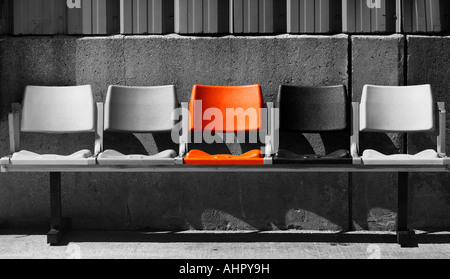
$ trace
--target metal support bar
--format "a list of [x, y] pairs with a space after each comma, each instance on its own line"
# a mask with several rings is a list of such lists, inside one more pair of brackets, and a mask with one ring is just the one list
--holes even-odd
[[352, 231], [354, 230], [353, 225], [353, 173], [349, 172], [348, 175], [348, 231]]
[[12, 111], [9, 115], [9, 127], [10, 149], [10, 153], [12, 154], [16, 152], [20, 149], [20, 132], [21, 110], [21, 104], [17, 103], [13, 103], [12, 106]]
[[359, 138], [360, 128], [360, 115], [359, 117], [360, 111], [360, 104], [357, 102], [353, 102], [352, 105], [352, 121], [350, 141], [350, 150], [354, 165], [355, 164], [361, 164], [361, 159], [359, 153], [359, 146], [360, 142]]
[[104, 130], [104, 104], [99, 102], [96, 107], [97, 107], [97, 125], [95, 133], [95, 145], [94, 156], [98, 156], [100, 153], [104, 151], [104, 144], [103, 140]]
[[181, 134], [179, 140], [179, 157], [183, 157], [188, 153], [189, 135], [190, 131], [189, 130], [189, 103], [185, 102], [184, 102], [180, 104], [181, 110], [181, 123], [182, 127]]
[[408, 197], [409, 173], [405, 172], [400, 172], [398, 175], [398, 205], [397, 228], [397, 242], [403, 247], [410, 247], [414, 246], [413, 241], [414, 232], [409, 230], [408, 225]]
[[51, 172], [50, 175], [50, 199], [51, 221], [51, 229], [47, 235], [47, 243], [53, 245], [58, 245], [66, 233], [70, 230], [71, 226], [70, 219], [63, 219], [62, 216], [61, 188], [61, 173], [57, 172]]
[[439, 101], [438, 106], [439, 113], [438, 122], [438, 128], [437, 147], [437, 151], [440, 157], [446, 157], [446, 131], [447, 133], [446, 124], [446, 112], [445, 103]]
[[276, 152], [275, 147], [275, 116], [274, 103], [269, 101], [266, 105], [267, 109], [267, 112], [265, 116], [266, 139], [265, 140], [265, 157], [270, 158]]

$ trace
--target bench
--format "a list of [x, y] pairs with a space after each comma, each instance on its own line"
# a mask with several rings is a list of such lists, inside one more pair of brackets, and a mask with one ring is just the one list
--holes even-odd
[[[280, 86], [276, 109], [273, 103], [263, 104], [261, 86], [194, 86], [190, 105], [186, 103], [178, 104], [174, 86], [138, 87], [110, 86], [105, 103], [94, 103], [91, 87], [87, 86], [55, 87], [27, 86], [22, 104], [13, 104], [9, 115], [11, 155], [0, 159], [1, 172], [50, 172], [51, 229], [47, 238], [50, 245], [58, 244], [71, 226], [70, 219], [63, 218], [61, 202], [61, 173], [100, 172], [163, 172], [170, 173], [197, 172], [294, 173], [298, 172], [349, 173], [349, 204], [352, 200], [352, 173], [379, 172], [399, 173], [398, 214], [397, 234], [399, 245], [409, 246], [413, 237], [407, 222], [408, 172], [449, 172], [450, 161], [445, 152], [446, 113], [444, 103], [438, 103], [438, 117], [435, 117], [435, 107], [430, 86], [397, 87], [365, 86], [361, 103], [351, 103], [344, 86], [312, 87]], [[375, 151], [367, 150], [360, 154], [359, 132], [398, 132], [403, 133], [432, 131], [438, 127], [437, 151], [430, 150], [416, 155], [385, 155]], [[177, 126], [181, 132], [172, 133], [179, 143], [178, 155], [175, 150], [167, 150], [155, 155], [127, 155], [114, 150], [103, 150], [104, 132], [146, 133], [176, 131]], [[79, 151], [67, 156], [38, 154], [28, 151], [20, 151], [20, 132], [35, 133], [95, 133], [93, 152], [86, 150]], [[205, 132], [238, 133], [259, 132], [264, 142], [263, 149], [239, 156], [221, 154], [211, 155], [199, 150], [189, 150], [190, 135]], [[348, 136], [348, 148], [321, 155], [317, 154], [301, 155], [289, 150], [279, 150], [278, 139], [280, 130], [300, 133], [345, 132]], [[196, 122], [196, 113], [202, 115], [213, 107], [222, 113], [228, 108], [254, 109], [259, 112], [256, 116], [257, 121], [231, 122], [223, 121], [222, 129], [210, 126], [208, 121]], [[349, 205], [349, 224], [352, 224], [352, 209]], [[201, 110], [195, 101], [202, 101]], [[308, 118], [314, 112], [314, 119]]]

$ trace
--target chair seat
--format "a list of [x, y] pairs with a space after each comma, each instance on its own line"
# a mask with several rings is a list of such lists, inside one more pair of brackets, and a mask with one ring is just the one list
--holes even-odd
[[406, 154], [402, 154], [386, 155], [380, 152], [373, 150], [364, 150], [362, 157], [361, 157], [363, 164], [380, 165], [440, 165], [444, 163], [444, 158], [441, 158], [435, 150], [426, 150], [421, 152], [414, 155]]
[[301, 155], [291, 152], [287, 150], [279, 150], [275, 155], [273, 160], [275, 164], [351, 164], [352, 160], [350, 154], [348, 150], [339, 150], [329, 154], [325, 155], [318, 155], [314, 154], [308, 155]]
[[184, 160], [185, 164], [190, 165], [264, 165], [264, 159], [261, 155], [261, 150], [254, 150], [241, 155], [229, 155], [225, 154], [215, 155], [211, 155], [205, 152], [198, 150], [191, 150], [186, 156]]
[[97, 159], [98, 165], [171, 165], [175, 164], [175, 158], [177, 155], [174, 150], [166, 150], [157, 154], [153, 155], [126, 155], [114, 150], [106, 150], [98, 155]]
[[95, 164], [95, 160], [92, 156], [92, 152], [88, 150], [81, 150], [70, 155], [64, 156], [66, 155], [46, 154], [40, 154], [24, 150], [13, 154], [9, 162], [13, 165], [90, 165]]

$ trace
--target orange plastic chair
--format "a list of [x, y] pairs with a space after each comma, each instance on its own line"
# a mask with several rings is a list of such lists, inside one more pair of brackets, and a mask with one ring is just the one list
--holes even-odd
[[[214, 86], [194, 85], [191, 100], [189, 107], [189, 132], [202, 132], [206, 131], [220, 133], [220, 132], [227, 133], [250, 132], [262, 130], [261, 108], [263, 108], [263, 99], [260, 85], [236, 86]], [[241, 155], [211, 155], [199, 150], [192, 150], [184, 157], [184, 163], [188, 165], [264, 165], [264, 158], [260, 150], [254, 150]], [[215, 120], [219, 122], [221, 120], [212, 119], [211, 121], [203, 120], [203, 116], [212, 108], [218, 109], [223, 114], [223, 123], [222, 127], [212, 127], [211, 122]], [[227, 122], [227, 110], [234, 109], [234, 121]], [[252, 114], [253, 118], [249, 116], [250, 112], [257, 112]]]

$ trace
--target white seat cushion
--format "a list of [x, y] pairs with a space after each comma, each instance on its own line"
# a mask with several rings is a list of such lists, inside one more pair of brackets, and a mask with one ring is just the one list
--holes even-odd
[[414, 155], [406, 154], [402, 154], [386, 155], [377, 151], [373, 150], [364, 150], [362, 157], [363, 164], [388, 165], [441, 165], [444, 163], [444, 159], [439, 157], [438, 153], [434, 150], [429, 149], [421, 152]]
[[114, 150], [106, 150], [98, 155], [97, 162], [101, 165], [173, 165], [175, 162], [175, 158], [177, 155], [174, 150], [167, 150], [154, 155], [126, 155]]
[[417, 159], [424, 158], [422, 159], [429, 158], [427, 159], [434, 158], [439, 158], [439, 157], [436, 151], [429, 149], [431, 150], [426, 150], [419, 153], [415, 155], [403, 154], [386, 155], [377, 151], [373, 150], [365, 150], [362, 157], [365, 158], [387, 158], [399, 160]]
[[70, 155], [64, 156], [66, 155], [46, 154], [40, 154], [24, 150], [13, 154], [10, 161], [12, 165], [88, 165], [96, 162], [88, 159], [93, 156], [91, 150], [81, 150]]

